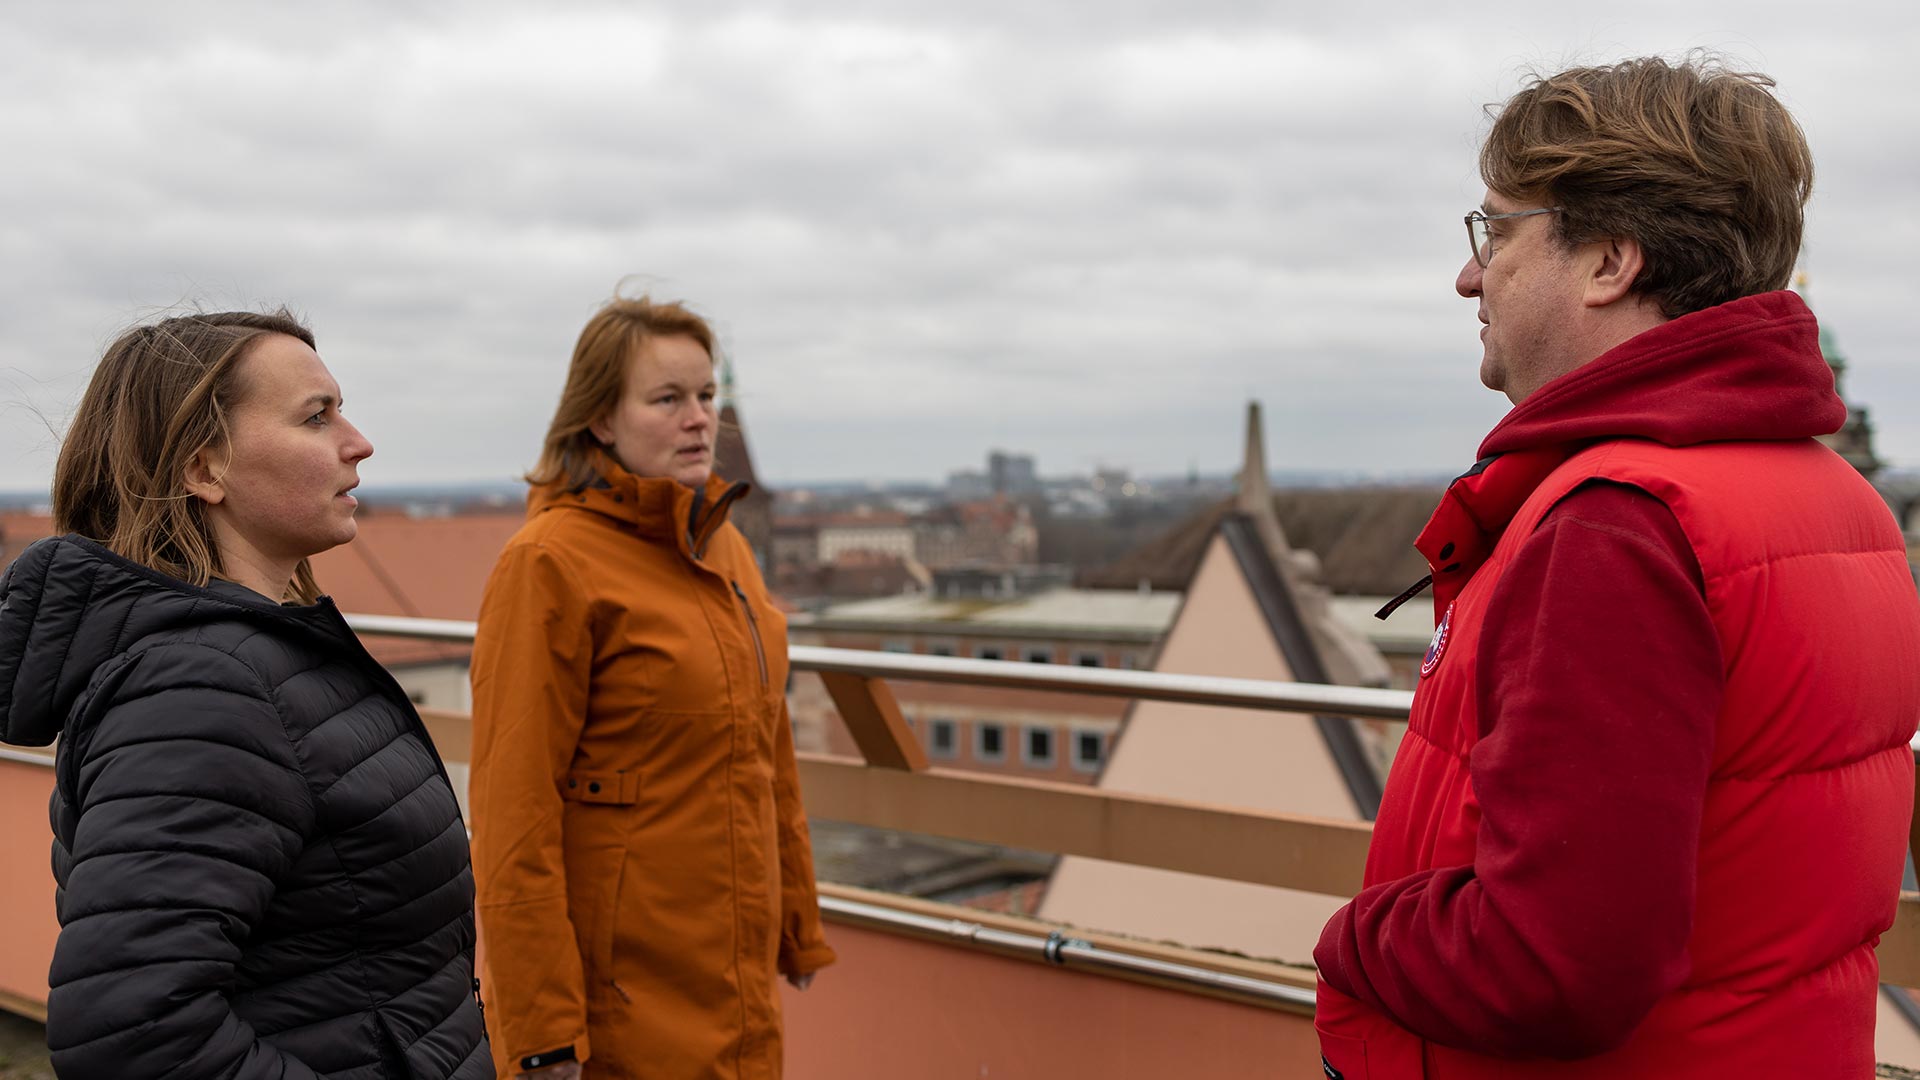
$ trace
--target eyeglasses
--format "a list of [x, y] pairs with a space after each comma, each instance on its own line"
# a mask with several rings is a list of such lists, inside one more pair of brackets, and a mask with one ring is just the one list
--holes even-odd
[[1475, 262], [1483, 269], [1487, 267], [1494, 253], [1493, 239], [1488, 222], [1561, 212], [1563, 207], [1550, 207], [1495, 214], [1487, 214], [1477, 209], [1464, 215]]

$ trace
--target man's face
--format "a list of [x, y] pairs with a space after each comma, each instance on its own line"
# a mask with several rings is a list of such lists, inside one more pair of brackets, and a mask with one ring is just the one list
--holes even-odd
[[[1580, 263], [1554, 238], [1552, 213], [1488, 221], [1492, 254], [1485, 269], [1470, 255], [1456, 280], [1456, 291], [1463, 297], [1478, 298], [1483, 348], [1480, 376], [1486, 387], [1503, 392], [1517, 405], [1550, 380], [1572, 370], [1592, 357], [1576, 355], [1583, 289]], [[1537, 204], [1520, 203], [1489, 191], [1481, 207], [1490, 216], [1537, 208]]]

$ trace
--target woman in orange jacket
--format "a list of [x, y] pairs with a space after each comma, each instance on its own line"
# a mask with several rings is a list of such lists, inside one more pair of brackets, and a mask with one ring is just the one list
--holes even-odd
[[746, 541], [726, 517], [747, 484], [727, 484], [712, 472], [716, 427], [712, 330], [684, 306], [615, 299], [591, 319], [577, 341], [565, 389], [531, 481], [528, 520], [506, 547], [486, 587], [473, 660], [472, 841], [486, 969], [486, 1019], [500, 1078], [778, 1078], [782, 1069], [778, 972], [802, 989], [834, 956], [823, 940], [784, 695], [788, 668], [784, 618], [771, 602]]

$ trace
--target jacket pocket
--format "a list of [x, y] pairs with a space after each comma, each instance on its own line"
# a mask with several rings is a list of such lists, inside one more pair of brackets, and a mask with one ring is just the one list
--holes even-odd
[[568, 773], [560, 791], [563, 800], [596, 805], [631, 805], [637, 801], [640, 788], [639, 774], [628, 771], [595, 771], [579, 770]]
[[405, 1051], [405, 1045], [384, 1015], [376, 1012], [373, 1017], [379, 1044], [382, 1073], [393, 1080], [420, 1080], [419, 1075], [410, 1064]]
[[589, 987], [607, 988], [624, 998], [626, 994], [614, 978], [614, 941], [621, 914], [621, 895], [633, 816], [619, 809], [637, 803], [640, 792], [640, 775], [632, 770], [570, 770], [561, 786], [562, 799], [580, 806], [574, 813], [601, 818], [596, 831], [601, 838], [592, 851], [586, 873], [569, 872], [569, 889], [587, 889], [593, 897], [590, 906], [575, 904], [575, 919], [580, 918], [583, 906], [589, 917], [582, 926], [581, 957]]
[[1323, 1080], [1367, 1080], [1369, 1076], [1365, 1040], [1319, 1030], [1318, 1035], [1322, 1052], [1321, 1065]]

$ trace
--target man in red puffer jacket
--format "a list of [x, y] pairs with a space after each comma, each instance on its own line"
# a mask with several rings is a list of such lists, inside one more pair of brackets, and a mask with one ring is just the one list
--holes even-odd
[[1363, 891], [1328, 923], [1316, 952], [1324, 1074], [1338, 1080], [1422, 1078], [1865, 1077], [1872, 1075], [1878, 938], [1894, 918], [1914, 790], [1911, 739], [1920, 713], [1920, 610], [1901, 535], [1885, 505], [1858, 474], [1815, 440], [1845, 420], [1810, 312], [1785, 286], [1798, 252], [1812, 161], [1802, 133], [1761, 76], [1731, 72], [1711, 61], [1643, 59], [1538, 78], [1503, 107], [1480, 155], [1487, 201], [1467, 219], [1473, 250], [1455, 284], [1482, 322], [1481, 379], [1516, 405], [1480, 446], [1480, 463], [1453, 483], [1417, 544], [1432, 566], [1437, 629], [1376, 826]]

